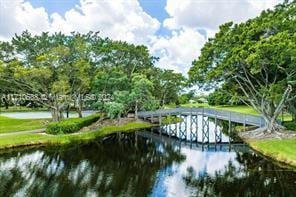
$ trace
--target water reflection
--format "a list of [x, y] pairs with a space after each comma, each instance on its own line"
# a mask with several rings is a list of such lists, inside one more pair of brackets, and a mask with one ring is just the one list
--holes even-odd
[[108, 137], [83, 146], [69, 148], [62, 150], [35, 149], [19, 152], [0, 154], [0, 193], [21, 196], [62, 196], [66, 195], [77, 196], [189, 196], [207, 195], [211, 196], [220, 195], [232, 196], [241, 192], [251, 196], [269, 194], [290, 196], [295, 193], [296, 173], [291, 170], [285, 171], [253, 153], [244, 146], [232, 149], [229, 153], [227, 146], [223, 145], [216, 151], [212, 148], [202, 151], [201, 147], [191, 146], [182, 142], [147, 132], [142, 132], [134, 134], [119, 134]]
[[199, 174], [194, 167], [188, 167], [186, 175], [183, 178], [187, 186], [191, 188], [191, 195], [196, 196], [291, 196], [295, 196], [296, 192], [296, 172], [291, 170], [282, 169], [272, 164], [267, 162], [260, 157], [254, 154], [242, 153], [244, 154], [237, 154], [236, 160], [238, 163], [229, 160], [224, 167], [217, 170], [213, 173], [208, 173], [206, 172], [202, 175]]
[[203, 121], [203, 117], [199, 114], [196, 119], [196, 123], [194, 123], [190, 116], [182, 117], [183, 120], [182, 123], [178, 123], [169, 125], [161, 126], [161, 130], [163, 134], [170, 135], [174, 137], [178, 137], [182, 136], [181, 132], [186, 130], [186, 134], [185, 134], [187, 141], [191, 141], [191, 130], [192, 132], [197, 134], [197, 136], [198, 142], [202, 142], [202, 136], [203, 130], [208, 131], [209, 137], [209, 142], [211, 143], [215, 142], [215, 129], [217, 129], [217, 134], [221, 140], [222, 143], [226, 143], [229, 142], [230, 137], [232, 142], [241, 142], [241, 139], [237, 136], [236, 127], [240, 123], [231, 123], [231, 127], [229, 132], [229, 122], [225, 120], [221, 120], [217, 119], [216, 123], [218, 124], [215, 127], [215, 119], [213, 118], [208, 117], [204, 117], [204, 124]]
[[156, 146], [154, 142], [148, 139], [137, 136], [133, 135], [112, 136], [107, 139], [72, 149], [63, 151], [34, 150], [17, 153], [4, 154], [0, 158], [0, 189], [1, 193], [17, 194], [22, 196], [35, 194], [52, 196], [69, 194], [78, 196], [85, 195], [108, 195], [115, 196], [119, 195], [138, 196], [145, 196], [151, 189], [155, 180], [157, 171], [160, 169], [170, 165], [174, 162], [181, 162], [184, 158], [177, 149], [171, 146]]

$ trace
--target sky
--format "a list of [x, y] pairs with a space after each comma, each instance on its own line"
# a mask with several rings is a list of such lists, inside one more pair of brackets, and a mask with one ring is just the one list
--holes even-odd
[[143, 44], [148, 47], [152, 55], [159, 57], [156, 66], [180, 72], [186, 75], [191, 65], [191, 62], [198, 57], [203, 46], [206, 42], [208, 38], [213, 37], [221, 24], [231, 21], [238, 23], [243, 22], [251, 18], [258, 16], [262, 10], [271, 9], [277, 4], [284, 0], [0, 0], [0, 40], [8, 41], [16, 34], [20, 34], [22, 31], [27, 30], [34, 34], [39, 34], [42, 32], [62, 32], [67, 34], [73, 31], [84, 33], [91, 31], [100, 31], [101, 37], [109, 37], [116, 40], [123, 40], [135, 44]]

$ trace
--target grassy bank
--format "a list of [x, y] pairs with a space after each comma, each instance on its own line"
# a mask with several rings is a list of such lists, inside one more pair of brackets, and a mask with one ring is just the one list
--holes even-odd
[[44, 128], [46, 125], [47, 120], [41, 119], [17, 119], [0, 116], [0, 133], [6, 133], [20, 131], [32, 130], [37, 129]]
[[[215, 106], [209, 105], [206, 103], [195, 103], [193, 104], [183, 104], [180, 106], [185, 107], [200, 107], [211, 108], [215, 109], [228, 111], [241, 113], [253, 115], [259, 115], [252, 107], [245, 105], [239, 105], [233, 106], [227, 105]], [[289, 121], [293, 119], [292, 118], [291, 114], [285, 113], [283, 117], [285, 121]], [[177, 107], [174, 105], [167, 105], [166, 108], [172, 108]], [[281, 114], [279, 117], [280, 121], [282, 118]]]
[[145, 122], [132, 122], [121, 126], [107, 126], [100, 129], [96, 131], [92, 131], [60, 135], [35, 134], [32, 133], [28, 134], [20, 134], [11, 136], [0, 136], [0, 149], [13, 148], [18, 147], [38, 145], [65, 145], [73, 143], [80, 143], [92, 140], [99, 137], [118, 132], [128, 132], [140, 129], [149, 128], [153, 125]]
[[0, 112], [35, 112], [44, 111], [48, 111], [48, 109], [46, 108], [31, 108], [23, 106], [9, 106], [9, 108], [7, 109], [4, 107], [2, 107], [0, 108]]
[[296, 139], [283, 139], [281, 140], [263, 140], [253, 141], [249, 142], [249, 144], [252, 148], [261, 153], [277, 161], [291, 165], [296, 167]]

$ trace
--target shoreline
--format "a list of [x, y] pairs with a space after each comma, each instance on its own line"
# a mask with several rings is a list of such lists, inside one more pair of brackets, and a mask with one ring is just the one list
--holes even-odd
[[[21, 148], [34, 147], [61, 146], [84, 143], [93, 140], [97, 138], [104, 137], [114, 133], [121, 132], [131, 132], [136, 130], [150, 128], [157, 125], [146, 121], [140, 121], [134, 120], [120, 125], [111, 124], [109, 125], [104, 125], [100, 128], [94, 128], [90, 130], [82, 130], [78, 132], [69, 134], [57, 135], [52, 135], [44, 133], [32, 133], [24, 131], [20, 132], [11, 133], [7, 133], [7, 135], [0, 136], [0, 153], [4, 150], [11, 150]], [[288, 152], [292, 154], [291, 158], [289, 154], [283, 154], [281, 148], [276, 148], [278, 149], [272, 151], [269, 147], [284, 146], [280, 143], [285, 143], [286, 141], [294, 146], [295, 142], [295, 150], [296, 150], [296, 133], [291, 132], [294, 137], [291, 137], [287, 139], [277, 139], [273, 136], [268, 138], [257, 139], [253, 136], [250, 137], [250, 133], [257, 131], [255, 130], [251, 130], [243, 132], [238, 132], [238, 135], [241, 139], [244, 142], [252, 149], [256, 152], [272, 160], [273, 162], [281, 164], [290, 166], [296, 168], [296, 151], [295, 154]], [[177, 122], [181, 120], [172, 120]]]
[[88, 142], [97, 138], [104, 137], [110, 134], [121, 132], [132, 132], [141, 129], [145, 129], [153, 127], [154, 125], [150, 123], [146, 122], [139, 122], [135, 121], [119, 126], [114, 125], [110, 126], [105, 126], [98, 130], [81, 132], [74, 133], [70, 134], [56, 135], [51, 135], [43, 133], [23, 133], [16, 136], [11, 135], [5, 136], [0, 137], [0, 150], [8, 150], [27, 147], [42, 146], [59, 146], [68, 145], [76, 143], [77, 144], [81, 143]]
[[[254, 136], [250, 136], [258, 130], [250, 130], [252, 131], [240, 132], [239, 131], [238, 136], [252, 149], [256, 152], [278, 164], [285, 165], [295, 168], [296, 166], [296, 138], [294, 133], [290, 131], [289, 130], [287, 135], [286, 133], [284, 138], [279, 138], [268, 136], [264, 136], [260, 138], [255, 138]], [[291, 148], [289, 145], [295, 146], [295, 151], [293, 152], [289, 149]], [[291, 135], [290, 138], [286, 136]]]

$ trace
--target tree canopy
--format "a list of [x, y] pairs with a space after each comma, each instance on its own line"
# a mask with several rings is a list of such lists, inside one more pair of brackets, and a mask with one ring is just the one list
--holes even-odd
[[[21, 93], [38, 95], [45, 99], [39, 99], [33, 100], [41, 105], [49, 108], [52, 113], [53, 120], [58, 121], [63, 119], [63, 112], [70, 108], [74, 108], [81, 118], [81, 112], [85, 103], [84, 96], [89, 93], [97, 95], [109, 95], [113, 100], [107, 100], [103, 97], [96, 100], [87, 102], [88, 105], [106, 112], [113, 118], [126, 114], [130, 111], [146, 110], [155, 109], [164, 104], [175, 101], [181, 88], [184, 84], [184, 77], [180, 74], [172, 71], [156, 68], [154, 64], [157, 58], [151, 56], [147, 47], [142, 45], [136, 45], [125, 42], [112, 40], [108, 38], [101, 38], [98, 33], [90, 32], [86, 34], [82, 34], [74, 32], [69, 35], [65, 35], [61, 33], [50, 34], [45, 32], [40, 35], [32, 35], [29, 31], [24, 31], [21, 35], [17, 35], [9, 42], [0, 42], [0, 95], [8, 92], [13, 93]], [[10, 84], [10, 86], [3, 85]]]
[[244, 23], [239, 24], [227, 23], [221, 26], [219, 31], [214, 38], [209, 40], [205, 45], [199, 58], [193, 62], [193, 65], [189, 72], [190, 80], [192, 83], [197, 84], [204, 88], [218, 88], [223, 84], [229, 87], [229, 91], [242, 93], [239, 97], [242, 101], [256, 109], [265, 119], [267, 123], [267, 131], [277, 130], [277, 125], [276, 120], [286, 103], [290, 102], [296, 99], [295, 88], [296, 90], [296, 25], [296, 1], [280, 4], [273, 10], [262, 11], [261, 15]]

